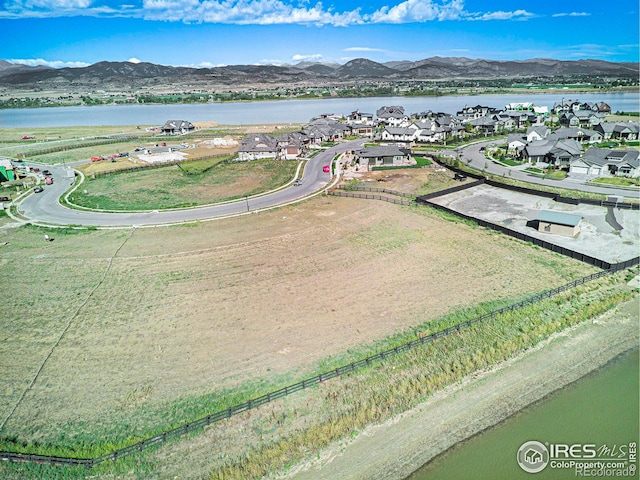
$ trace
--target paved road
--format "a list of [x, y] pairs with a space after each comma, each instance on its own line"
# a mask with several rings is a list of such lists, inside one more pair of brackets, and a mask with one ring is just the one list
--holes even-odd
[[73, 225], [111, 227], [144, 226], [196, 221], [249, 213], [294, 202], [322, 191], [331, 182], [331, 173], [323, 173], [323, 166], [330, 164], [338, 153], [358, 148], [365, 140], [346, 142], [323, 151], [308, 161], [303, 173], [303, 181], [301, 186], [291, 185], [277, 191], [264, 195], [251, 197], [238, 201], [195, 208], [146, 212], [113, 213], [77, 210], [68, 208], [60, 204], [58, 200], [73, 185], [73, 179], [67, 176], [67, 166], [59, 165], [47, 167], [53, 175], [55, 184], [45, 186], [43, 192], [31, 194], [18, 204], [19, 213], [32, 222], [53, 225]]
[[445, 153], [455, 156], [459, 154], [462, 162], [467, 163], [476, 169], [482, 171], [484, 168], [486, 172], [499, 176], [506, 176], [511, 178], [525, 181], [530, 183], [567, 189], [580, 190], [612, 196], [620, 196], [630, 198], [640, 198], [640, 189], [624, 189], [599, 186], [587, 184], [583, 181], [575, 179], [567, 178], [563, 180], [556, 180], [546, 179], [531, 175], [514, 168], [505, 167], [488, 160], [479, 149], [497, 141], [493, 141], [479, 142], [461, 149], [445, 151]]

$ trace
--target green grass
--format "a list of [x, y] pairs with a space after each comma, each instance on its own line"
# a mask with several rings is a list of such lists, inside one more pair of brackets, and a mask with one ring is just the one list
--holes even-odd
[[240, 198], [265, 192], [283, 185], [293, 177], [297, 166], [296, 162], [265, 160], [249, 162], [233, 162], [225, 163], [218, 159], [213, 159], [202, 163], [192, 171], [200, 173], [193, 175], [187, 175], [182, 172], [181, 167], [175, 165], [142, 171], [134, 171], [89, 179], [69, 197], [70, 203], [88, 208], [111, 210], [150, 210], [186, 207], [213, 203]]
[[184, 174], [189, 175], [200, 175], [208, 171], [217, 165], [225, 161], [229, 161], [232, 157], [228, 156], [218, 156], [216, 157], [185, 162], [178, 164], [180, 169]]
[[640, 179], [636, 179], [623, 177], [614, 177], [610, 178], [599, 178], [595, 179], [590, 183], [602, 185], [625, 186], [640, 186]]

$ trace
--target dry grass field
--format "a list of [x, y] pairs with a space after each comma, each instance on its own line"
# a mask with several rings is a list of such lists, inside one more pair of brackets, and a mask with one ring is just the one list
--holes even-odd
[[[327, 358], [360, 356], [367, 347], [397, 333], [416, 331], [419, 325], [444, 314], [489, 301], [515, 299], [556, 286], [595, 271], [589, 266], [483, 229], [450, 221], [423, 207], [401, 207], [381, 202], [320, 196], [312, 201], [251, 216], [176, 227], [122, 231], [53, 231], [54, 242], [43, 241], [43, 230], [33, 227], [0, 230], [0, 275], [7, 286], [0, 318], [0, 353], [3, 375], [0, 379], [0, 421], [9, 417], [1, 434], [27, 442], [90, 443], [147, 433], [170, 423], [189, 420], [194, 408], [248, 384], [261, 394], [261, 385], [282, 385], [319, 369]], [[42, 366], [32, 387], [26, 390]]]

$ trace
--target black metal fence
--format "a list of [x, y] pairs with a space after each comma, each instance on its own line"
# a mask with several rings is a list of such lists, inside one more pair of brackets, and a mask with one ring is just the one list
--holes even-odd
[[9, 461], [24, 461], [54, 465], [81, 466], [90, 468], [106, 461], [113, 461], [148, 449], [164, 443], [168, 440], [200, 430], [207, 426], [259, 407], [273, 401], [324, 382], [331, 379], [342, 376], [438, 339], [458, 332], [471, 326], [492, 320], [502, 314], [516, 310], [554, 296], [588, 282], [610, 274], [625, 267], [618, 263], [613, 268], [600, 271], [510, 305], [441, 330], [415, 339], [397, 346], [317, 375], [261, 396], [184, 424], [133, 444], [94, 458], [70, 458], [8, 452], [0, 452], [0, 460]]
[[332, 190], [328, 190], [326, 194], [337, 196], [353, 198], [369, 199], [374, 200], [379, 200], [395, 204], [405, 205], [407, 206], [416, 205], [415, 201], [406, 200], [399, 198], [395, 198], [387, 196], [378, 195], [361, 193], [352, 192], [336, 189]]
[[109, 170], [92, 172], [87, 174], [86, 175], [92, 178], [129, 172], [163, 168], [175, 165], [187, 165], [191, 162], [194, 162], [216, 158], [229, 157], [229, 155], [223, 154], [216, 154], [190, 159], [183, 159], [179, 160], [148, 164], [143, 164], [139, 166], [135, 166], [124, 168]]

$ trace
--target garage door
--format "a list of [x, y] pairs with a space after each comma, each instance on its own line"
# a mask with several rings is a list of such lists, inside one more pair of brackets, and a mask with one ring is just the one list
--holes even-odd
[[577, 174], [587, 174], [588, 172], [588, 167], [578, 166], [572, 166], [571, 168], [571, 172]]

